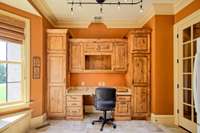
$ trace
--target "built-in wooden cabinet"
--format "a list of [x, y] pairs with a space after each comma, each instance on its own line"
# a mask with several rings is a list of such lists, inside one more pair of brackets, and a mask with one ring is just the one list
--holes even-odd
[[48, 35], [47, 40], [47, 88], [47, 113], [48, 117], [56, 117], [56, 118], [65, 116], [65, 97], [66, 81], [67, 65], [67, 40], [67, 30], [63, 29], [48, 29], [47, 32]]
[[114, 118], [117, 120], [130, 120], [131, 118], [131, 96], [129, 95], [118, 95], [116, 101], [116, 105], [114, 114]]
[[82, 72], [83, 70], [83, 59], [84, 61], [83, 54], [82, 45], [78, 43], [71, 43], [70, 48], [70, 68], [71, 72]]
[[76, 119], [74, 120], [79, 119], [77, 120], [83, 119], [84, 116], [83, 111], [84, 111], [83, 108], [84, 108], [83, 101], [83, 95], [67, 95], [66, 98], [66, 119]]
[[122, 43], [115, 43], [113, 49], [113, 70], [116, 71], [126, 71], [127, 69], [127, 55], [128, 57], [127, 49], [127, 45], [126, 45]]
[[104, 73], [109, 72], [107, 73], [125, 72], [127, 69], [127, 41], [124, 39], [70, 39], [70, 49], [71, 53], [70, 58], [71, 69], [70, 70], [71, 73], [88, 73], [102, 72]]
[[150, 115], [150, 81], [151, 73], [150, 69], [151, 65], [151, 60], [150, 35], [151, 31], [147, 29], [138, 29], [131, 31], [128, 36], [128, 60], [129, 64], [128, 67], [128, 71], [126, 75], [127, 83], [132, 89], [132, 117], [135, 118], [143, 119], [144, 118], [148, 118]]

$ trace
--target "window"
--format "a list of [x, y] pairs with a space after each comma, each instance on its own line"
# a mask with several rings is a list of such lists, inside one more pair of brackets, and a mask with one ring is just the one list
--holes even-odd
[[24, 77], [22, 69], [23, 67], [23, 48], [22, 50], [23, 45], [18, 44], [3, 40], [0, 40], [0, 51], [1, 49], [0, 56], [0, 105], [2, 104], [6, 104], [16, 102], [14, 103], [23, 101], [23, 83], [22, 78]]

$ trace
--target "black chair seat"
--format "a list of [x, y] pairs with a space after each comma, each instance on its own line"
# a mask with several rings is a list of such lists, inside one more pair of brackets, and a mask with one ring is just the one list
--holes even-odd
[[111, 110], [115, 107], [114, 104], [115, 106], [115, 101], [99, 101], [96, 106], [96, 109], [99, 110]]

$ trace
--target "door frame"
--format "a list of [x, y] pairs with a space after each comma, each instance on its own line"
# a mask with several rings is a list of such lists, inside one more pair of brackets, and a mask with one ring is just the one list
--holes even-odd
[[181, 35], [177, 34], [179, 33], [179, 31], [183, 28], [181, 27], [187, 24], [190, 24], [194, 22], [198, 19], [200, 20], [200, 9], [190, 15], [186, 17], [180, 21], [178, 23], [174, 24], [173, 33], [174, 31], [173, 36], [174, 40], [173, 41], [173, 51], [174, 57], [173, 57], [174, 79], [174, 116], [175, 120], [174, 121], [176, 125], [179, 125], [180, 118], [179, 117], [179, 106], [180, 102], [179, 85], [180, 84], [179, 77], [179, 70], [180, 72], [179, 65], [179, 43]]

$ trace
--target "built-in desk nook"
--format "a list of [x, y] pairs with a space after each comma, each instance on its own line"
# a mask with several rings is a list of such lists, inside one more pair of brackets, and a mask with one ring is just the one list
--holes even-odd
[[[98, 87], [71, 87], [67, 89], [66, 94], [66, 119], [83, 119], [84, 117], [84, 105], [83, 96], [89, 95], [91, 96], [95, 95], [95, 89]], [[131, 98], [132, 92], [131, 94], [131, 89], [124, 87], [113, 87], [117, 89], [116, 98], [116, 105], [115, 110], [113, 115], [115, 120], [131, 120]]]
[[[115, 120], [147, 119], [150, 115], [150, 80], [151, 74], [150, 67], [151, 59], [150, 36], [151, 30], [142, 28], [140, 29], [134, 29], [127, 34], [124, 38], [76, 38], [70, 37], [67, 29], [48, 29], [47, 44], [47, 114], [48, 118], [66, 118], [66, 120], [74, 119], [79, 120], [83, 119], [85, 113], [84, 106], [92, 101], [92, 95], [94, 95], [96, 86], [114, 86], [117, 90], [117, 97], [115, 110], [113, 114]], [[89, 105], [93, 105], [91, 102]]]

